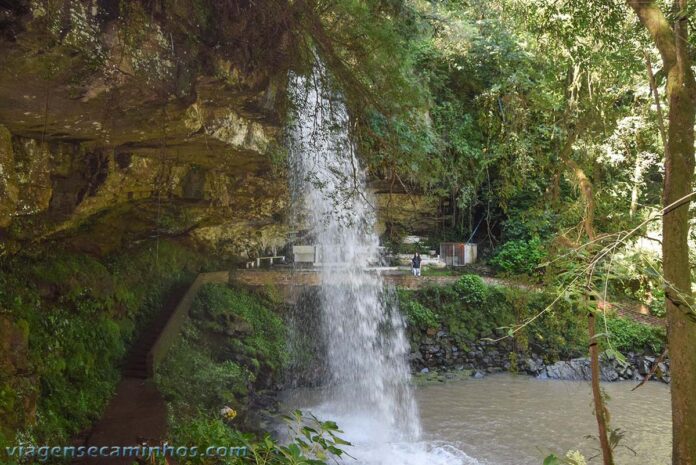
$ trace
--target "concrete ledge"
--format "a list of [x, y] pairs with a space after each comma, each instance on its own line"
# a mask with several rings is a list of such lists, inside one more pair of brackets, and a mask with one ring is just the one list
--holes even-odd
[[[266, 270], [262, 271], [246, 270], [235, 271], [230, 278], [232, 282], [253, 287], [268, 285], [283, 287], [290, 287], [319, 286], [321, 282], [321, 272], [315, 268], [311, 270]], [[441, 276], [413, 277], [407, 269], [403, 273], [395, 274], [400, 270], [392, 268], [376, 268], [370, 271], [380, 275], [385, 283], [411, 289], [415, 289], [431, 285], [444, 285], [456, 282], [460, 276]], [[337, 283], [340, 284], [340, 274], [337, 274]]]

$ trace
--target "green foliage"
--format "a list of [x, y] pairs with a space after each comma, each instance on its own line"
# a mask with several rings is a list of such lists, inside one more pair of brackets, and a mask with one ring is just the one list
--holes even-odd
[[78, 299], [82, 296], [106, 297], [113, 291], [113, 283], [109, 271], [103, 264], [91, 257], [83, 255], [77, 256], [64, 253], [59, 253], [48, 260], [42, 261], [33, 265], [31, 270], [32, 280], [40, 287], [48, 288], [66, 301]]
[[[554, 299], [554, 294], [486, 284], [482, 281], [467, 277], [463, 294], [458, 283], [448, 286], [428, 287], [414, 291], [400, 291], [400, 308], [405, 309], [407, 319], [415, 328], [442, 327], [461, 344], [473, 343], [485, 338], [493, 338], [505, 335], [505, 328], [510, 328], [546, 309]], [[542, 316], [514, 335], [519, 350], [532, 349], [538, 353], [544, 353], [548, 361], [579, 356], [585, 353], [587, 345], [586, 317], [567, 301], [559, 301]], [[419, 309], [428, 319], [427, 327], [421, 322], [427, 318], [412, 310]], [[475, 295], [476, 299], [463, 300], [461, 295]], [[469, 293], [473, 287], [476, 293]]]
[[606, 321], [610, 341], [614, 348], [622, 352], [640, 352], [648, 350], [656, 354], [661, 353], [665, 345], [666, 333], [664, 328], [644, 324], [632, 321], [626, 318], [616, 317], [609, 317]]
[[[4, 285], [0, 293], [0, 300], [15, 321], [21, 322], [28, 335], [29, 349], [27, 362], [38, 376], [38, 406], [35, 424], [27, 423], [31, 436], [39, 440], [51, 439], [63, 440], [76, 431], [89, 425], [96, 417], [111, 394], [118, 378], [118, 362], [125, 351], [126, 327], [121, 327], [109, 317], [114, 307], [110, 292], [111, 282], [110, 276], [103, 266], [91, 258], [57, 255], [46, 261], [31, 264], [27, 267], [13, 267], [11, 273], [3, 271]], [[16, 392], [17, 397], [32, 397], [32, 393]], [[51, 296], [43, 299], [42, 293]]]
[[429, 287], [417, 291], [405, 292], [401, 295], [401, 308], [408, 308], [412, 305], [411, 300], [426, 308], [433, 316], [437, 316], [440, 321], [432, 327], [438, 328], [443, 324], [451, 335], [461, 341], [474, 341], [492, 335], [496, 328], [509, 323], [505, 309], [498, 305], [487, 305], [487, 303], [471, 306], [461, 300], [460, 294], [451, 285], [442, 287]]
[[[642, 50], [650, 51], [643, 34], [634, 27], [634, 14], [623, 2], [532, 2], [513, 0], [445, 2], [371, 0], [366, 2], [320, 2], [330, 14], [317, 13], [327, 35], [320, 46], [328, 66], [344, 86], [357, 121], [356, 136], [371, 172], [395, 185], [416, 185], [423, 194], [450, 203], [442, 219], [443, 235], [463, 236], [485, 215], [487, 226], [496, 224], [503, 240], [528, 241], [537, 237], [545, 242], [560, 235], [574, 243], [583, 236], [582, 224], [587, 203], [576, 183], [579, 169], [592, 184], [595, 207], [594, 227], [597, 233], [610, 233], [637, 225], [659, 201], [661, 145], [654, 106], [650, 93], [635, 93], [646, 82]], [[514, 253], [512, 257], [500, 259], [500, 269], [510, 273], [531, 273], [539, 257]], [[559, 155], [572, 132], [578, 137], [565, 159]], [[340, 72], [341, 62], [354, 64], [355, 73]], [[389, 234], [400, 235], [399, 228], [389, 228]], [[634, 193], [637, 203], [630, 205]]]
[[[283, 416], [290, 432], [289, 436], [295, 440], [286, 447], [281, 447], [279, 451], [280, 456], [291, 463], [297, 463], [311, 465], [320, 465], [330, 460], [338, 462], [343, 455], [351, 456], [343, 451], [343, 446], [353, 445], [340, 437], [343, 432], [334, 421], [321, 421], [312, 414], [306, 415], [300, 410], [295, 410], [292, 414]], [[263, 439], [268, 444], [268, 437]]]
[[98, 417], [105, 403], [111, 396], [119, 376], [118, 364], [125, 351], [124, 335], [116, 323], [105, 316], [73, 315], [70, 310], [56, 308], [51, 315], [30, 322], [30, 346], [35, 357], [34, 367], [41, 376], [37, 423], [32, 429], [32, 435], [36, 438], [65, 437], [87, 426]]
[[488, 262], [498, 270], [508, 274], [533, 274], [547, 254], [538, 238], [534, 238], [529, 240], [514, 240], [506, 242], [498, 248], [494, 257]]
[[535, 237], [546, 238], [552, 236], [556, 229], [556, 223], [558, 220], [558, 214], [547, 208], [536, 208], [528, 195], [514, 200], [513, 205], [509, 205], [507, 212], [507, 218], [504, 222], [503, 238], [508, 241], [515, 240], [528, 240]]
[[440, 322], [437, 315], [434, 312], [417, 301], [404, 297], [401, 300], [400, 308], [405, 316], [408, 323], [422, 329], [432, 328], [436, 328], [440, 326]]
[[170, 350], [165, 360], [158, 369], [156, 380], [159, 390], [170, 403], [172, 409], [177, 415], [190, 416], [201, 410], [210, 413], [219, 411], [222, 407], [227, 406], [239, 409], [254, 379], [253, 374], [246, 368], [231, 360], [219, 361], [214, 358], [210, 350], [200, 342], [200, 338], [195, 329], [188, 327], [186, 333]]
[[488, 288], [481, 277], [471, 274], [465, 274], [454, 285], [454, 289], [463, 303], [474, 305], [483, 303], [487, 297]]
[[[215, 446], [232, 447], [243, 447], [251, 438], [245, 436], [229, 426], [222, 418], [217, 418], [213, 416], [201, 415], [178, 422], [170, 422], [170, 438], [173, 444], [194, 445], [204, 448]], [[196, 457], [183, 459], [178, 463], [187, 464], [205, 465], [209, 463], [222, 464], [237, 464], [244, 463], [233, 457], [217, 458]]]
[[[266, 383], [279, 373], [273, 371], [257, 376], [264, 369], [277, 370], [285, 355], [285, 334], [281, 318], [267, 308], [270, 302], [263, 296], [217, 284], [208, 284], [200, 290], [180, 339], [170, 351], [156, 374], [156, 382], [168, 403], [171, 442], [179, 444], [194, 444], [204, 448], [210, 446], [247, 447], [246, 456], [210, 457], [200, 456], [181, 459], [179, 463], [192, 465], [247, 464], [261, 465], [320, 464], [344, 454], [340, 446], [349, 445], [339, 437], [340, 431], [334, 422], [323, 422], [298, 412], [286, 418], [292, 426], [289, 437], [295, 439], [288, 444], [280, 444], [267, 435], [260, 437], [238, 431], [245, 418], [251, 391], [259, 386], [253, 384], [262, 377]], [[221, 411], [233, 407], [235, 415], [227, 418]]]
[[286, 329], [280, 316], [270, 309], [278, 306], [267, 299], [266, 295], [255, 294], [241, 289], [234, 289], [222, 284], [207, 284], [201, 288], [193, 303], [190, 313], [191, 317], [186, 323], [179, 338], [158, 369], [156, 381], [170, 408], [170, 423], [174, 431], [183, 432], [191, 422], [203, 421], [200, 425], [217, 425], [202, 420], [216, 418], [222, 408], [232, 408], [240, 414], [237, 422], [245, 422], [250, 392], [273, 387], [287, 358], [285, 347], [286, 341]]
[[665, 313], [665, 304], [664, 279], [660, 272], [661, 266], [661, 261], [657, 252], [629, 246], [625, 250], [614, 255], [606, 273], [608, 287], [610, 292], [619, 296], [625, 296], [649, 307], [650, 311], [653, 315], [663, 317]]
[[160, 241], [156, 244], [149, 244], [145, 247], [108, 258], [110, 268], [115, 282], [114, 297], [117, 303], [127, 312], [129, 317], [140, 323], [149, 318], [160, 309], [161, 304], [174, 286], [188, 283], [195, 273], [209, 269], [216, 269], [215, 260], [195, 252], [172, 241]]
[[[200, 416], [175, 426], [171, 432], [172, 442], [178, 444], [196, 444], [199, 448], [199, 455], [195, 457], [178, 458], [178, 463], [185, 465], [325, 465], [336, 461], [346, 454], [343, 447], [352, 445], [340, 437], [342, 432], [333, 421], [321, 421], [312, 415], [306, 415], [298, 410], [283, 418], [288, 428], [289, 443], [282, 444], [272, 438], [267, 434], [259, 437], [249, 434], [241, 433], [219, 418]], [[211, 446], [220, 447], [246, 447], [246, 453], [235, 456], [206, 457], [202, 452]], [[164, 463], [163, 459], [157, 463]]]
[[508, 355], [509, 363], [510, 361], [510, 366], [509, 371], [512, 373], [517, 373], [519, 369], [518, 360], [518, 354], [515, 352], [510, 352]]
[[[199, 292], [192, 306], [191, 315], [197, 322], [199, 328], [223, 334], [234, 334], [230, 339], [230, 343], [238, 354], [248, 357], [254, 365], [261, 364], [268, 372], [275, 372], [285, 365], [288, 356], [285, 350], [286, 328], [282, 319], [270, 309], [274, 304], [242, 289], [231, 289], [227, 286], [218, 284], [207, 284]], [[253, 372], [259, 372], [257, 367]]]
[[[191, 310], [191, 318], [185, 326], [182, 336], [169, 353], [157, 373], [156, 380], [169, 405], [171, 439], [173, 443], [206, 446], [247, 447], [247, 455], [239, 457], [191, 457], [182, 459], [180, 463], [193, 465], [244, 464], [286, 465], [295, 464], [319, 465], [344, 455], [342, 446], [350, 444], [340, 438], [340, 431], [335, 423], [319, 421], [315, 417], [296, 412], [285, 418], [291, 428], [289, 437], [294, 439], [288, 444], [281, 444], [267, 436], [259, 437], [240, 433], [237, 428], [244, 418], [250, 391], [261, 370], [278, 370], [285, 357], [285, 329], [279, 316], [269, 309], [273, 303], [266, 294], [260, 295], [218, 284], [208, 284], [200, 290]], [[241, 412], [240, 419], [226, 418], [220, 413], [223, 408], [233, 408]], [[269, 381], [277, 372], [267, 372], [263, 375]]]
[[[481, 279], [475, 276], [466, 275], [452, 286], [428, 287], [414, 291], [401, 290], [399, 294], [400, 306], [405, 315], [410, 327], [420, 330], [442, 327], [460, 343], [472, 343], [487, 338], [496, 338], [506, 334], [506, 329], [513, 328], [542, 313], [543, 314], [514, 334], [516, 349], [523, 351], [531, 350], [543, 354], [548, 362], [582, 356], [587, 352], [587, 313], [578, 307], [573, 300], [557, 299], [555, 293], [485, 284]], [[601, 344], [607, 348], [610, 341], [612, 347], [622, 353], [649, 351], [658, 355], [664, 347], [666, 338], [665, 328], [645, 325], [623, 317], [610, 317], [606, 320], [609, 340], [603, 339]], [[597, 320], [597, 334], [607, 335], [602, 318]], [[518, 362], [515, 355], [510, 360], [513, 366]], [[467, 301], [461, 296], [470, 296]]]
[[[47, 252], [39, 258], [17, 257], [0, 264], [0, 307], [6, 317], [25, 333], [28, 341], [28, 352], [17, 356], [23, 366], [12, 378], [0, 377], [0, 395], [25, 400], [27, 410], [37, 409], [34, 419], [28, 416], [18, 423], [8, 418], [8, 424], [16, 424], [23, 436], [36, 443], [62, 443], [97, 419], [118, 382], [120, 362], [135, 334], [161, 306], [172, 287], [191, 278], [186, 266], [201, 263], [197, 255], [174, 243], [160, 241], [158, 250], [150, 243], [103, 260], [59, 250]], [[15, 409], [7, 415], [16, 417], [21, 409]], [[13, 437], [5, 437], [3, 441], [12, 442]]]
[[[310, 21], [317, 20], [310, 32], [320, 55], [340, 84], [357, 123], [356, 140], [368, 155], [368, 164], [374, 168], [398, 165], [399, 171], [409, 178], [425, 172], [430, 167], [426, 157], [434, 147], [433, 136], [425, 116], [429, 95], [416, 73], [419, 48], [414, 40], [422, 35], [421, 25], [414, 11], [407, 2], [386, 0], [323, 0], [315, 3], [311, 11], [301, 12]], [[319, 26], [325, 32], [317, 34]]]
[[[522, 333], [528, 338], [528, 345], [543, 353], [549, 361], [553, 361], [585, 355], [587, 351], [587, 315], [576, 306], [572, 301], [562, 299], [558, 301], [539, 318], [525, 328]], [[556, 297], [554, 291], [544, 292], [528, 291], [528, 299], [518, 321], [520, 323], [546, 310]]]

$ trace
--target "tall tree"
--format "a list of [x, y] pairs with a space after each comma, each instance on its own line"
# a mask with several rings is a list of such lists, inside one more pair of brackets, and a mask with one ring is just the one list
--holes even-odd
[[688, 46], [688, 0], [677, 0], [673, 2], [673, 24], [653, 0], [627, 0], [629, 4], [651, 36], [661, 56], [664, 72], [667, 77], [667, 96], [669, 104], [667, 138], [665, 150], [665, 168], [663, 202], [666, 209], [663, 216], [663, 238], [662, 247], [664, 276], [666, 281], [666, 305], [668, 321], [668, 341], [672, 373], [673, 465], [692, 465], [696, 463], [696, 403], [694, 397], [696, 390], [696, 325], [691, 308], [691, 291], [688, 240], [689, 224], [688, 216], [694, 169], [694, 127], [696, 111], [696, 88]]

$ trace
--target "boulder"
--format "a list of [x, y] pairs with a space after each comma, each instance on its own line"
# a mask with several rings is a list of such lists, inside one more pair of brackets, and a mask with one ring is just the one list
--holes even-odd
[[579, 358], [568, 361], [560, 361], [546, 367], [545, 372], [547, 378], [561, 380], [588, 380], [591, 376], [590, 364], [588, 358]]

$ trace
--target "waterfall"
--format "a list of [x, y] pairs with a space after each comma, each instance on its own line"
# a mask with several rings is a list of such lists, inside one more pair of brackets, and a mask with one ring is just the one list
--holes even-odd
[[380, 261], [378, 236], [375, 232], [375, 200], [367, 190], [365, 173], [359, 162], [350, 134], [350, 119], [341, 94], [334, 91], [328, 73], [319, 61], [309, 76], [290, 75], [289, 92], [294, 111], [288, 129], [291, 188], [297, 226], [307, 230], [306, 242], [318, 247], [320, 284], [318, 293], [321, 318], [321, 334], [306, 335], [319, 340], [326, 353], [324, 388], [319, 405], [294, 405], [300, 408], [308, 408], [322, 418], [336, 421], [354, 446], [347, 451], [357, 459], [356, 465], [448, 465], [479, 464], [453, 446], [435, 441], [423, 441], [418, 410], [409, 381], [410, 375], [407, 359], [409, 345], [394, 293], [389, 291], [378, 273], [369, 269]]
[[374, 202], [366, 188], [365, 174], [359, 163], [349, 132], [350, 120], [340, 95], [331, 92], [326, 71], [318, 64], [310, 76], [291, 75], [290, 89], [295, 111], [290, 127], [289, 142], [294, 198], [301, 205], [303, 220], [318, 248], [322, 265], [320, 269], [320, 299], [323, 335], [327, 342], [328, 372], [333, 411], [338, 415], [359, 414], [382, 426], [379, 433], [383, 441], [415, 441], [421, 436], [417, 409], [409, 384], [409, 371], [406, 357], [409, 349], [404, 330], [404, 323], [396, 305], [396, 300], [387, 291], [379, 274], [368, 270], [368, 266], [379, 263], [379, 241], [374, 229], [375, 217]]

